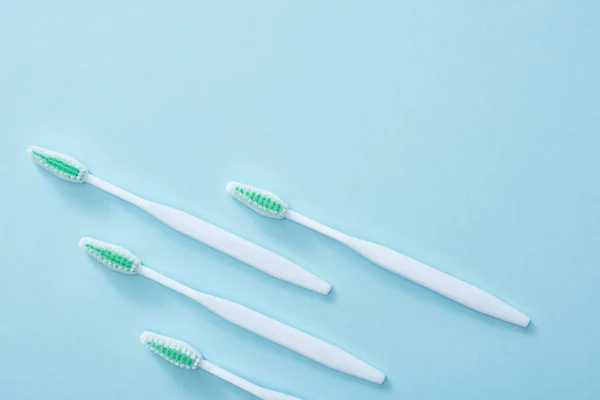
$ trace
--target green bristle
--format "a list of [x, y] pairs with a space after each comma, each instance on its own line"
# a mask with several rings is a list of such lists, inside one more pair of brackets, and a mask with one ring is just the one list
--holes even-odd
[[232, 182], [227, 185], [227, 191], [234, 197], [249, 207], [263, 215], [275, 218], [284, 218], [288, 210], [288, 208], [286, 204], [274, 194], [269, 192], [246, 185], [235, 182]]
[[140, 338], [141, 342], [151, 351], [172, 363], [182, 368], [191, 369], [196, 369], [203, 358], [200, 353], [188, 344], [168, 337], [148, 332], [143, 332]]
[[181, 351], [162, 345], [155, 343], [149, 340], [146, 344], [153, 349], [154, 352], [158, 353], [165, 358], [174, 363], [182, 367], [186, 366], [190, 367], [195, 364], [196, 358], [194, 355], [189, 355]]
[[69, 156], [46, 149], [34, 146], [32, 146], [28, 149], [28, 153], [34, 162], [35, 162], [53, 174], [65, 180], [78, 183], [82, 183], [85, 181], [88, 171], [86, 167], [76, 160]]
[[106, 266], [119, 272], [130, 274], [135, 274], [138, 268], [141, 264], [140, 260], [127, 250], [111, 244], [88, 238], [82, 238], [79, 246], [91, 256]]

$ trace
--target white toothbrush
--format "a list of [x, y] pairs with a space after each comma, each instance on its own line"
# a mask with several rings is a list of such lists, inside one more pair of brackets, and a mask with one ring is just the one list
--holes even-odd
[[288, 395], [264, 388], [254, 384], [219, 367], [205, 359], [201, 353], [189, 344], [169, 337], [146, 331], [140, 335], [140, 342], [149, 350], [165, 359], [173, 364], [185, 369], [195, 370], [200, 368], [244, 390], [263, 400], [301, 400], [298, 398]]
[[187, 235], [243, 262], [261, 271], [277, 278], [324, 295], [328, 294], [331, 290], [331, 285], [287, 259], [220, 228], [179, 210], [146, 200], [111, 184], [89, 173], [87, 168], [74, 158], [63, 154], [35, 146], [31, 146], [26, 150], [32, 160], [50, 172], [59, 177], [70, 182], [90, 184], [113, 195], [139, 207], [148, 213], [169, 226]]
[[289, 209], [285, 202], [271, 192], [236, 182], [230, 182], [226, 187], [227, 192], [233, 197], [260, 214], [273, 218], [279, 219], [286, 218], [319, 232], [348, 246], [376, 264], [417, 283], [465, 306], [477, 311], [522, 327], [527, 327], [530, 321], [529, 317], [488, 293], [442, 272], [388, 248], [344, 234]]
[[139, 259], [127, 250], [117, 246], [90, 238], [82, 238], [79, 243], [80, 247], [90, 255], [104, 265], [118, 272], [129, 274], [139, 274], [186, 296], [194, 300], [221, 317], [247, 330], [333, 369], [376, 383], [381, 384], [385, 378], [385, 374], [339, 348], [266, 316], [236, 303], [194, 290], [143, 265]]

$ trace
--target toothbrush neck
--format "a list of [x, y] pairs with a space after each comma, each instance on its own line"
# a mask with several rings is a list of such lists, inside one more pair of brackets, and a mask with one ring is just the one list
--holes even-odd
[[88, 174], [85, 182], [100, 189], [124, 200], [139, 207], [143, 208], [150, 202], [144, 199], [116, 186], [109, 183], [93, 175]]
[[202, 360], [200, 367], [206, 371], [236, 386], [258, 397], [259, 397], [263, 390], [264, 389], [225, 370], [206, 360]]
[[323, 234], [342, 243], [347, 244], [352, 238], [349, 236], [336, 230], [300, 214], [291, 210], [286, 213], [286, 218], [293, 221], [298, 223]]
[[138, 268], [137, 273], [179, 293], [184, 295], [202, 304], [214, 297], [198, 291], [197, 291], [160, 273], [141, 264]]

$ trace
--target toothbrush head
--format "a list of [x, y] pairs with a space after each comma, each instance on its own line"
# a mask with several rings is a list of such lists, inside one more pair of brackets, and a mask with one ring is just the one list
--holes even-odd
[[27, 153], [34, 162], [58, 177], [70, 182], [81, 183], [85, 182], [88, 173], [88, 169], [75, 159], [69, 156], [47, 149], [35, 146], [31, 146], [27, 148]]
[[270, 192], [237, 182], [229, 182], [226, 187], [226, 190], [230, 195], [258, 213], [271, 218], [280, 219], [285, 218], [288, 208], [287, 204], [274, 194]]
[[118, 246], [87, 237], [83, 237], [79, 242], [80, 248], [101, 263], [109, 268], [121, 273], [130, 274], [136, 274], [141, 263], [140, 259], [127, 250]]
[[145, 331], [140, 336], [140, 341], [146, 348], [170, 362], [182, 368], [195, 370], [199, 367], [203, 359], [203, 357], [201, 353], [190, 345], [184, 342], [172, 338], [147, 331]]

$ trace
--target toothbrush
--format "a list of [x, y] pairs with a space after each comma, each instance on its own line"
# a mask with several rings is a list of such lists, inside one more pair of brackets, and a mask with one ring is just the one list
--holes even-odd
[[94, 239], [83, 237], [79, 243], [80, 248], [104, 265], [118, 272], [132, 275], [139, 274], [188, 297], [196, 301], [214, 313], [234, 324], [328, 367], [381, 385], [385, 378], [383, 373], [339, 348], [243, 306], [233, 302], [194, 290], [147, 267], [143, 265], [139, 259], [126, 249]]
[[175, 365], [185, 369], [195, 370], [200, 368], [244, 390], [263, 400], [299, 400], [301, 399], [258, 386], [219, 367], [205, 359], [200, 352], [187, 343], [165, 336], [146, 331], [140, 335], [140, 342], [149, 350]]
[[82, 183], [87, 183], [139, 207], [156, 218], [174, 229], [210, 246], [280, 280], [286, 281], [321, 294], [326, 295], [331, 291], [331, 285], [287, 259], [220, 228], [179, 210], [144, 199], [111, 184], [89, 173], [87, 168], [75, 159], [69, 156], [36, 146], [31, 146], [26, 150], [32, 160], [53, 174], [69, 182]]
[[335, 230], [289, 209], [285, 202], [273, 193], [237, 182], [230, 182], [226, 187], [227, 192], [233, 197], [260, 214], [271, 218], [280, 219], [286, 218], [319, 232], [348, 246], [374, 263], [476, 311], [522, 327], [527, 327], [530, 321], [529, 317], [486, 292], [440, 271], [383, 246], [350, 236]]

